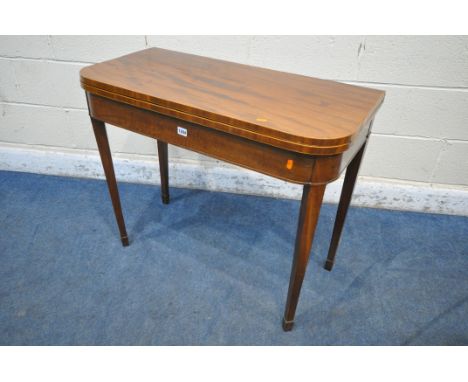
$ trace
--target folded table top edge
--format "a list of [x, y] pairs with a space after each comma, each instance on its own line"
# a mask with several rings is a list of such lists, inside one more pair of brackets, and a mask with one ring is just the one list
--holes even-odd
[[[335, 155], [345, 152], [374, 117], [381, 105], [385, 95], [383, 91], [350, 85], [234, 63], [156, 48], [151, 48], [112, 60], [85, 67], [80, 72], [80, 82], [84, 90], [92, 94], [232, 134], [287, 150], [310, 155]], [[248, 85], [240, 79], [241, 74], [253, 77], [245, 96], [241, 90]], [[270, 87], [275, 91], [274, 97], [264, 90]], [[312, 122], [301, 124], [301, 120], [306, 121], [307, 117], [314, 118]], [[233, 78], [241, 82], [239, 90], [233, 82]], [[226, 67], [226, 78], [219, 74]], [[214, 69], [213, 75], [208, 73], [206, 67]], [[256, 82], [260, 90], [253, 94]], [[281, 109], [269, 113], [269, 108]], [[277, 93], [284, 90], [284, 98]], [[259, 117], [251, 116], [258, 110]], [[301, 96], [299, 105], [294, 104]], [[295, 81], [291, 86], [286, 81]], [[195, 80], [191, 80], [192, 71]], [[216, 85], [213, 91], [212, 81]], [[177, 68], [171, 69], [172, 63]], [[306, 96], [309, 95], [310, 105]], [[221, 93], [226, 88], [226, 94]]]

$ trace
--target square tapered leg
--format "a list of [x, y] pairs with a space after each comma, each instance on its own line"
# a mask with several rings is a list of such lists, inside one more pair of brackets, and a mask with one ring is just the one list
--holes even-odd
[[118, 189], [109, 144], [104, 122], [91, 118], [93, 128], [98, 148], [106, 179], [115, 215], [120, 233], [121, 240], [123, 246], [128, 246], [129, 242], [122, 211]]
[[159, 164], [160, 168], [161, 190], [161, 196], [163, 204], [169, 204], [170, 198], [169, 194], [168, 173], [168, 144], [160, 140], [157, 140], [158, 152]]
[[302, 201], [301, 202], [294, 254], [289, 286], [287, 299], [283, 321], [283, 329], [287, 331], [291, 330], [293, 326], [296, 309], [310, 253], [322, 203], [325, 185], [305, 185], [303, 189]]

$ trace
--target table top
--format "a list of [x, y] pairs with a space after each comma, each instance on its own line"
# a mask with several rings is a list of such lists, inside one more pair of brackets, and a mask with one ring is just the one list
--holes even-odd
[[156, 48], [151, 48], [81, 69], [80, 74], [82, 87], [89, 92], [112, 99], [181, 119], [290, 150], [315, 155], [329, 155], [344, 152], [363, 127], [371, 120], [385, 98], [383, 91], [230, 62]]

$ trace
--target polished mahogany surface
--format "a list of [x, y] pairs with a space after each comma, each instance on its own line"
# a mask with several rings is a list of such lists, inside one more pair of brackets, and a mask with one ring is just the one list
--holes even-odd
[[151, 48], [81, 69], [81, 83], [85, 91], [110, 99], [204, 126], [291, 151], [313, 155], [333, 155], [346, 151], [352, 141], [374, 116], [384, 98], [383, 91], [356, 86], [203, 57], [156, 48]]

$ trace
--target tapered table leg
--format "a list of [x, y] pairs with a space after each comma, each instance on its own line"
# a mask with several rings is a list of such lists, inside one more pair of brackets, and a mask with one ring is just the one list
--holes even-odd
[[302, 201], [301, 202], [294, 254], [287, 299], [283, 321], [283, 329], [287, 331], [291, 330], [293, 326], [295, 313], [308, 261], [321, 206], [326, 185], [319, 185], [313, 186], [309, 185], [305, 185], [303, 189]]
[[331, 271], [333, 267], [336, 253], [339, 243], [342, 231], [347, 213], [351, 200], [358, 173], [367, 142], [367, 139], [366, 141], [351, 162], [347, 168], [336, 216], [331, 242], [326, 262], [324, 268], [329, 271]]
[[168, 176], [168, 143], [158, 140], [157, 142], [158, 150], [158, 154], [160, 170], [161, 186], [161, 196], [163, 204], [168, 204], [170, 199], [169, 193]]
[[123, 246], [128, 246], [129, 244], [128, 236], [126, 230], [123, 216], [120, 201], [114, 170], [108, 139], [104, 122], [91, 118], [93, 128], [102, 163], [107, 182], [108, 187], [112, 202], [115, 215], [119, 229], [122, 243]]

